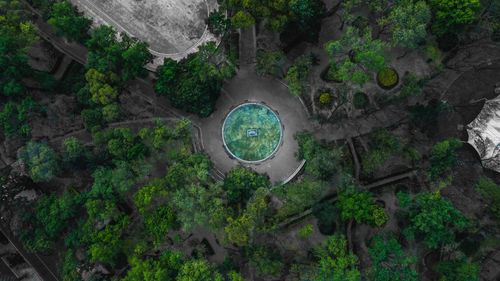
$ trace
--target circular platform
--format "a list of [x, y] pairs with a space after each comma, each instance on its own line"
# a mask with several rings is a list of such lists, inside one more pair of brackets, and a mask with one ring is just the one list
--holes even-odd
[[222, 128], [222, 136], [225, 149], [231, 156], [243, 162], [250, 163], [262, 162], [268, 159], [274, 155], [278, 149], [283, 136], [283, 132], [281, 122], [278, 117], [268, 106], [257, 103], [246, 103], [240, 105], [235, 108], [227, 115]]

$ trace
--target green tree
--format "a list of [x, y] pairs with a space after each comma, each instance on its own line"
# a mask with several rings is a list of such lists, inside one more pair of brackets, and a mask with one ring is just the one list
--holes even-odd
[[225, 179], [223, 187], [226, 192], [227, 201], [231, 204], [239, 204], [244, 205], [253, 194], [258, 188], [263, 187], [268, 188], [270, 185], [269, 179], [266, 175], [262, 175], [257, 173], [250, 169], [240, 166], [236, 166], [227, 174]]
[[432, 29], [436, 35], [440, 37], [446, 34], [451, 34], [459, 32], [469, 25], [475, 22], [478, 14], [481, 10], [482, 6], [479, 0], [430, 0], [429, 3], [432, 10], [435, 16]]
[[458, 155], [457, 151], [462, 145], [461, 141], [457, 139], [453, 138], [435, 144], [432, 150], [432, 153], [430, 159], [431, 167], [429, 171], [429, 176], [432, 181], [436, 179], [452, 168], [457, 165], [458, 161]]
[[90, 262], [94, 262], [98, 261], [110, 265], [114, 265], [119, 254], [122, 250], [123, 243], [120, 239], [124, 230], [130, 223], [129, 218], [122, 214], [118, 214], [113, 219], [114, 223], [107, 224], [104, 229], [91, 232], [84, 238], [84, 241], [89, 244], [87, 252], [90, 258]]
[[257, 52], [257, 65], [256, 70], [258, 74], [263, 75], [268, 74], [276, 76], [282, 78], [286, 74], [284, 69], [287, 64], [286, 57], [283, 52], [279, 51], [275, 52], [269, 52], [259, 49]]
[[238, 11], [231, 19], [231, 26], [234, 28], [248, 28], [254, 25], [255, 21], [254, 17], [250, 14], [246, 12], [242, 11]]
[[431, 12], [425, 1], [403, 0], [392, 11], [389, 17], [393, 25], [393, 42], [395, 45], [412, 48], [417, 48], [419, 44], [425, 40], [427, 36], [427, 26], [430, 22], [431, 18]]
[[297, 154], [297, 159], [306, 159], [306, 164], [305, 171], [311, 174], [315, 177], [322, 180], [327, 180], [340, 170], [339, 161], [342, 155], [341, 151], [336, 149], [328, 150], [310, 133], [304, 133], [296, 136], [299, 146], [299, 150]]
[[290, 93], [296, 96], [301, 96], [305, 90], [307, 86], [306, 82], [308, 78], [310, 69], [312, 62], [309, 58], [301, 57], [294, 62], [294, 65], [289, 68], [288, 69], [284, 78], [284, 79], [288, 84]]
[[478, 191], [488, 204], [490, 210], [497, 219], [500, 219], [500, 186], [496, 184], [490, 179], [482, 176], [474, 186], [474, 188]]
[[66, 35], [69, 39], [84, 43], [89, 37], [88, 31], [91, 23], [90, 20], [80, 15], [72, 5], [68, 1], [64, 0], [53, 5], [52, 8], [51, 18], [47, 22], [52, 25], [55, 29], [58, 36]]
[[267, 245], [252, 245], [248, 248], [247, 253], [251, 265], [259, 272], [263, 274], [270, 275], [279, 276], [281, 272], [283, 265], [283, 259], [279, 252], [275, 249]]
[[298, 32], [308, 40], [313, 41], [317, 39], [319, 32], [321, 28], [321, 24], [322, 20], [326, 14], [326, 11], [324, 5], [321, 1], [313, 0], [292, 0], [288, 3], [296, 18], [293, 19], [293, 27], [295, 27]]
[[24, 162], [27, 168], [28, 173], [34, 182], [39, 182], [46, 181], [56, 175], [60, 172], [59, 157], [52, 148], [45, 144], [31, 141], [26, 144], [26, 145], [21, 151], [20, 155], [20, 159]]
[[481, 280], [479, 276], [480, 270], [481, 268], [479, 262], [472, 262], [465, 258], [461, 258], [459, 259], [441, 262], [435, 267], [436, 271], [442, 274], [440, 281], [466, 280], [471, 281], [477, 281]]
[[469, 225], [468, 219], [462, 215], [459, 211], [455, 209], [451, 203], [441, 197], [439, 192], [423, 192], [418, 194], [414, 199], [409, 208], [408, 217], [410, 224], [404, 231], [405, 235], [411, 239], [415, 237], [415, 234], [419, 234], [424, 235], [424, 242], [430, 248], [438, 248], [444, 244], [452, 243], [455, 237], [451, 227], [462, 229]]
[[219, 95], [224, 79], [229, 79], [235, 74], [235, 68], [232, 59], [228, 57], [212, 42], [200, 47], [199, 51], [178, 63], [170, 59], [166, 59], [163, 66], [159, 70], [159, 77], [156, 83], [157, 94], [164, 95], [172, 101], [173, 106], [187, 111], [195, 113], [203, 117], [209, 116], [214, 109], [216, 99]]
[[218, 184], [212, 185], [208, 188], [195, 184], [190, 184], [178, 190], [173, 194], [172, 203], [175, 207], [179, 221], [181, 222], [183, 231], [190, 231], [198, 226], [209, 227], [216, 229], [220, 227], [220, 224], [214, 220], [218, 220], [220, 215], [224, 213], [224, 208], [222, 199], [220, 198], [222, 194], [222, 187]]
[[415, 281], [420, 280], [418, 273], [412, 268], [413, 265], [417, 260], [415, 256], [410, 256], [403, 251], [402, 247], [394, 237], [386, 234], [378, 235], [373, 238], [372, 245], [368, 250], [373, 262], [373, 268], [370, 274], [370, 280], [379, 281]]
[[140, 213], [144, 214], [148, 211], [150, 211], [150, 207], [153, 202], [158, 201], [167, 197], [168, 193], [168, 187], [164, 179], [155, 178], [149, 182], [144, 186], [142, 187], [134, 194], [133, 199], [135, 204], [138, 208]]
[[92, 68], [88, 70], [85, 76], [87, 81], [89, 85], [89, 91], [92, 96], [92, 101], [97, 104], [107, 105], [113, 102], [117, 99], [118, 95], [118, 90], [116, 86], [111, 86], [111, 84], [117, 83], [119, 78], [115, 73], [109, 72], [106, 74], [100, 72]]
[[81, 279], [79, 274], [76, 270], [77, 265], [78, 265], [77, 261], [74, 256], [74, 253], [72, 249], [68, 249], [65, 254], [64, 257], [62, 268], [62, 276], [63, 280], [68, 281], [80, 281]]
[[211, 265], [205, 260], [199, 259], [201, 260], [190, 260], [184, 263], [181, 267], [178, 275], [176, 279], [178, 281], [223, 281], [224, 279], [222, 275], [217, 271], [215, 267]]
[[147, 212], [143, 214], [144, 218], [144, 225], [146, 230], [155, 240], [158, 245], [164, 242], [166, 234], [172, 230], [177, 229], [179, 226], [176, 216], [172, 209], [167, 205], [157, 207], [153, 212]]
[[386, 68], [386, 63], [388, 59], [385, 55], [384, 52], [388, 44], [379, 40], [373, 40], [371, 30], [367, 27], [363, 32], [354, 27], [348, 27], [346, 33], [340, 40], [327, 42], [324, 47], [331, 60], [332, 66], [335, 71], [335, 75], [339, 80], [346, 81], [351, 81], [362, 87], [366, 82], [370, 80], [369, 71], [380, 71]]
[[126, 281], [155, 281], [159, 280], [170, 281], [174, 281], [183, 262], [181, 253], [177, 253], [167, 249], [157, 259], [149, 258], [145, 260], [135, 257], [133, 257], [130, 263], [132, 267], [127, 273], [127, 275], [121, 280]]
[[326, 241], [325, 245], [315, 247], [315, 254], [318, 260], [316, 271], [316, 278], [313, 280], [324, 281], [357, 281], [361, 280], [361, 275], [359, 271], [356, 267], [358, 263], [357, 257], [347, 249], [347, 241], [343, 235], [337, 235], [333, 236], [329, 236]]

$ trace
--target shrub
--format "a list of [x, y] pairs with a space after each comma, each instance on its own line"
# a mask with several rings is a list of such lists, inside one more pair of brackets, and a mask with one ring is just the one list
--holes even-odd
[[368, 102], [367, 95], [361, 92], [357, 92], [356, 94], [355, 92], [353, 103], [355, 108], [360, 109], [360, 108], [364, 108]]
[[30, 141], [22, 150], [20, 154], [20, 158], [26, 165], [30, 176], [34, 182], [40, 182], [48, 180], [54, 176], [59, 173], [60, 169], [59, 161], [59, 157], [53, 149], [46, 144]]
[[386, 68], [378, 72], [377, 77], [377, 81], [379, 85], [380, 86], [385, 89], [389, 89], [394, 87], [398, 83], [399, 79], [398, 75], [394, 69], [390, 68]]
[[306, 239], [312, 236], [313, 232], [313, 228], [311, 224], [307, 224], [309, 225], [306, 225], [299, 230], [298, 235], [297, 233], [298, 238], [302, 239]]
[[322, 93], [319, 98], [319, 101], [321, 105], [326, 105], [330, 104], [331, 100], [331, 96], [330, 93], [326, 92], [324, 93]]

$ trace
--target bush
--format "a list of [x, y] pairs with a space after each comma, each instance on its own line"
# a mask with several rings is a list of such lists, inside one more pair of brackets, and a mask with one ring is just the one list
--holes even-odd
[[326, 92], [324, 93], [322, 93], [319, 98], [319, 101], [321, 105], [329, 105], [331, 101], [331, 97], [330, 93]]
[[381, 71], [378, 72], [377, 77], [377, 81], [380, 87], [381, 87], [385, 89], [390, 89], [397, 85], [398, 81], [399, 81], [399, 77], [395, 70], [391, 68], [386, 68]]
[[309, 225], [306, 225], [299, 230], [298, 235], [297, 233], [298, 238], [302, 239], [306, 239], [312, 236], [313, 232], [313, 228], [311, 224], [307, 224]]
[[48, 180], [54, 176], [59, 173], [60, 169], [59, 162], [59, 157], [54, 150], [45, 144], [32, 141], [30, 141], [22, 150], [20, 154], [20, 158], [26, 165], [30, 176], [34, 182], [40, 182]]
[[361, 92], [357, 92], [356, 94], [355, 92], [353, 103], [355, 108], [359, 109], [363, 108], [367, 105], [368, 101], [366, 94], [365, 94]]

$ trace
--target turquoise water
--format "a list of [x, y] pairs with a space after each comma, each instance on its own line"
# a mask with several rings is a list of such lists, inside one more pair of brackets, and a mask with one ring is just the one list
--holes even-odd
[[242, 160], [249, 161], [257, 161], [262, 160], [270, 156], [275, 151], [279, 144], [281, 139], [281, 124], [275, 113], [266, 106], [259, 104], [244, 104], [231, 112], [226, 118], [223, 128], [223, 137], [225, 142], [226, 148], [230, 151], [232, 155]]

